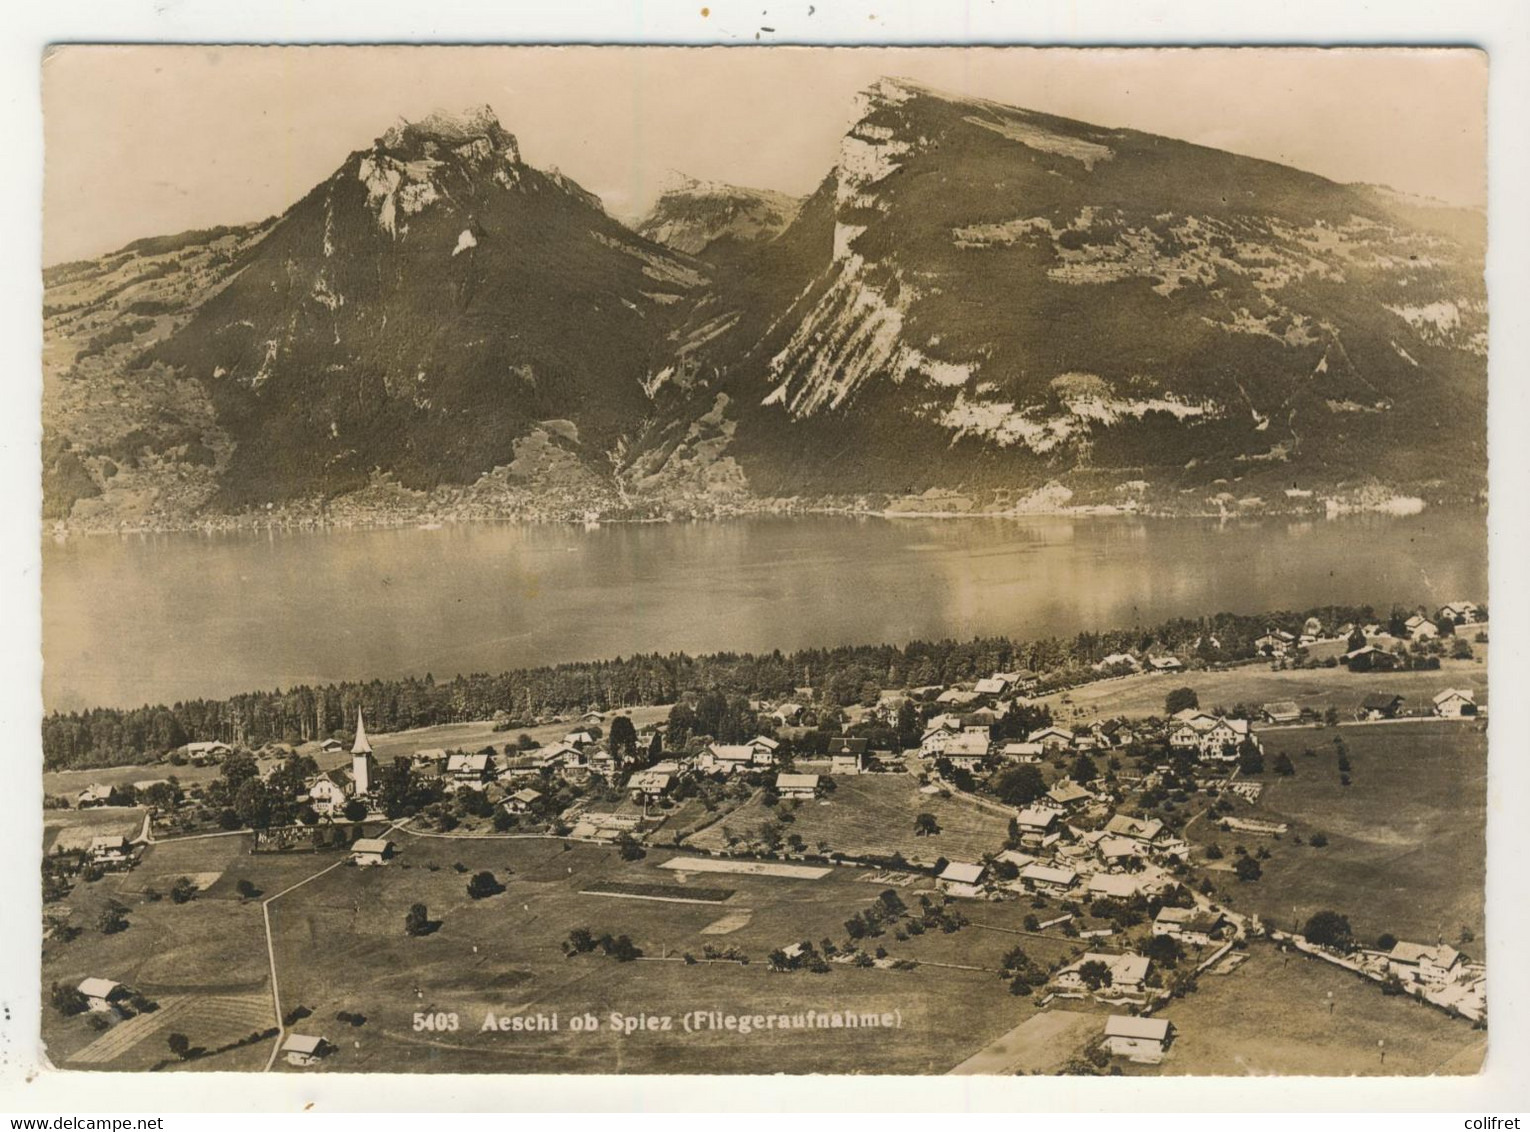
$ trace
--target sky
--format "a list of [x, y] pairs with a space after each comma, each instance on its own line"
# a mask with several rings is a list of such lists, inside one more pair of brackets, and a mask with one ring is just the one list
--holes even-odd
[[609, 212], [627, 221], [642, 215], [679, 174], [806, 195], [834, 165], [839, 140], [855, 118], [854, 94], [885, 74], [906, 77], [954, 94], [976, 96], [1114, 127], [1139, 129], [1296, 166], [1336, 180], [1376, 183], [1455, 204], [1481, 206], [1486, 199], [1486, 55], [1467, 49], [1248, 49], [369, 47], [68, 46], [52, 50], [43, 61], [45, 167], [43, 261], [48, 264], [103, 254], [139, 237], [256, 220], [281, 212], [399, 119], [489, 104], [534, 167], [556, 167], [602, 198]]

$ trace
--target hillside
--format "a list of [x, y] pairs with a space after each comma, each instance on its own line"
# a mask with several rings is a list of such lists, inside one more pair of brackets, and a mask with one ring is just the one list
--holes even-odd
[[678, 440], [727, 400], [712, 433], [729, 437], [716, 453], [737, 463], [753, 492], [777, 496], [870, 494], [872, 506], [930, 490], [958, 506], [1056, 502], [1152, 503], [1197, 509], [1272, 506], [1326, 494], [1372, 500], [1393, 492], [1474, 498], [1485, 483], [1485, 309], [1479, 223], [1378, 189], [1345, 186], [1283, 166], [1127, 130], [1112, 130], [985, 102], [957, 100], [904, 82], [884, 80], [863, 94], [860, 119], [844, 138], [836, 168], [787, 230], [754, 258], [751, 277], [705, 299], [716, 333], [683, 352], [671, 421], [656, 431], [649, 453]]
[[110, 256], [45, 272], [45, 495], [47, 517], [80, 526], [165, 526], [250, 519], [717, 514], [782, 503], [930, 511], [1045, 509], [1084, 504], [1192, 513], [1387, 505], [1396, 497], [1475, 502], [1485, 488], [1486, 318], [1482, 216], [1175, 140], [1067, 120], [884, 79], [865, 91], [832, 170], [808, 198], [685, 180], [632, 232], [568, 177], [524, 164], [514, 137], [486, 109], [394, 126], [273, 221], [139, 242]]

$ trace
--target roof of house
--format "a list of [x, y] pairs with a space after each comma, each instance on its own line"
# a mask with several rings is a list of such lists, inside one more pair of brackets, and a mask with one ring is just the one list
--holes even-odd
[[1092, 893], [1124, 899], [1134, 895], [1139, 891], [1140, 881], [1138, 877], [1126, 874], [1097, 874], [1090, 878], [1088, 889]]
[[838, 736], [830, 741], [827, 752], [831, 755], [861, 755], [865, 753], [868, 747], [868, 740], [863, 737]]
[[778, 789], [811, 789], [816, 790], [819, 784], [820, 776], [815, 774], [787, 773], [779, 773], [776, 778], [776, 785]]
[[1000, 754], [1011, 757], [1027, 757], [1041, 754], [1044, 749], [1041, 743], [1027, 742], [1010, 742], [1003, 745]]
[[288, 1035], [282, 1046], [283, 1052], [294, 1052], [304, 1054], [314, 1054], [326, 1043], [323, 1037], [293, 1033]]
[[1058, 817], [1058, 811], [1048, 808], [1027, 807], [1019, 812], [1016, 820], [1021, 827], [1029, 826], [1044, 829], [1048, 828]]
[[1071, 742], [1073, 737], [1071, 732], [1057, 726], [1050, 726], [1030, 733], [1026, 738], [1026, 742], [1044, 742], [1047, 738], [1056, 737]]
[[391, 842], [383, 838], [361, 838], [352, 843], [351, 850], [360, 853], [384, 853], [391, 847]]
[[1022, 875], [1024, 879], [1057, 884], [1070, 885], [1076, 880], [1077, 874], [1075, 870], [1068, 868], [1033, 863], [1022, 869]]
[[510, 795], [510, 800], [521, 802], [526, 804], [530, 804], [543, 796], [541, 792], [530, 788], [524, 788]]
[[1170, 1025], [1169, 1020], [1149, 1017], [1113, 1015], [1107, 1019], [1104, 1032], [1106, 1037], [1115, 1037], [1162, 1042], [1167, 1039]]
[[1122, 857], [1131, 857], [1141, 854], [1142, 848], [1138, 842], [1129, 838], [1114, 836], [1106, 836], [1100, 840], [1097, 847], [1098, 851], [1103, 858]]
[[1106, 833], [1145, 840], [1152, 840], [1162, 831], [1163, 822], [1156, 819], [1142, 819], [1123, 814], [1115, 814], [1105, 826]]
[[1018, 868], [1023, 868], [1035, 862], [1037, 858], [1032, 854], [1013, 849], [1006, 849], [997, 855], [996, 860], [1004, 861], [1014, 865]]
[[753, 747], [746, 745], [726, 745], [713, 743], [708, 750], [715, 759], [726, 762], [749, 762], [753, 760], [755, 752]]
[[1124, 954], [1119, 956], [1115, 956], [1110, 964], [1114, 984], [1140, 984], [1147, 974], [1150, 966], [1150, 960], [1145, 956], [1134, 954]]
[[1474, 694], [1471, 690], [1461, 689], [1446, 689], [1433, 697], [1433, 703], [1438, 705], [1452, 698], [1458, 697], [1470, 702], [1474, 702]]
[[979, 693], [986, 695], [1001, 695], [1008, 686], [1009, 681], [998, 677], [991, 677], [977, 681], [974, 690]]
[[1162, 669], [1170, 669], [1183, 667], [1182, 663], [1174, 656], [1153, 657], [1150, 661], [1151, 667]]
[[448, 756], [447, 765], [447, 773], [474, 772], [481, 772], [487, 769], [489, 757], [486, 753], [457, 753]]
[[124, 835], [117, 834], [113, 835], [99, 835], [92, 837], [89, 849], [93, 852], [109, 850], [120, 850], [128, 844], [128, 840]]
[[77, 796], [78, 800], [88, 800], [109, 799], [112, 792], [111, 787], [103, 784], [91, 784], [79, 792]]
[[1272, 717], [1298, 717], [1301, 713], [1299, 706], [1294, 701], [1278, 701], [1262, 705], [1262, 711]]
[[88, 997], [97, 998], [106, 998], [120, 988], [121, 984], [101, 977], [87, 977], [78, 986], [78, 991]]
[[668, 788], [672, 779], [671, 774], [650, 770], [635, 772], [628, 781], [628, 788], [649, 791], [661, 791]]
[[939, 874], [938, 879], [960, 883], [974, 884], [980, 881], [985, 870], [982, 864], [962, 862], [949, 862], [943, 871]]
[[1417, 963], [1428, 961], [1438, 966], [1448, 968], [1454, 965], [1460, 957], [1458, 952], [1448, 945], [1442, 944], [1433, 946], [1399, 941], [1388, 955], [1389, 960], [1408, 963]]
[[1061, 779], [1048, 790], [1048, 796], [1057, 802], [1064, 803], [1083, 800], [1092, 796], [1088, 791], [1070, 779]]
[[985, 732], [964, 731], [951, 738], [944, 748], [944, 753], [948, 756], [982, 756], [988, 753], [990, 742], [989, 736]]
[[780, 745], [779, 741], [763, 735], [758, 735], [749, 742], [748, 746], [755, 747], [762, 747], [772, 752], [778, 749]]

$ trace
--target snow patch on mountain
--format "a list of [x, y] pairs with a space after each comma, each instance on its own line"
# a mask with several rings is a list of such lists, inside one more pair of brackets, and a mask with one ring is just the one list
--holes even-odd
[[1108, 146], [1076, 137], [1053, 132], [1015, 116], [1015, 111], [992, 119], [969, 114], [964, 121], [994, 132], [1034, 150], [1075, 160], [1084, 165], [1086, 171], [1092, 172], [1096, 163], [1114, 158], [1114, 151]]
[[470, 229], [463, 229], [459, 236], [451, 254], [454, 257], [462, 252], [473, 248], [477, 246], [477, 241], [474, 235]]

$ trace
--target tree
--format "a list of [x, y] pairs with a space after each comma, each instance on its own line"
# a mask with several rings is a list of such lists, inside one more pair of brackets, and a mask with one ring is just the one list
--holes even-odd
[[1234, 871], [1240, 881], [1247, 882], [1257, 881], [1262, 876], [1262, 868], [1257, 859], [1251, 856], [1246, 855], [1239, 857], [1234, 866]]
[[195, 885], [189, 878], [181, 876], [173, 884], [169, 893], [174, 904], [185, 904], [192, 900], [197, 890]]
[[1338, 710], [1335, 706], [1330, 705], [1325, 709], [1324, 716], [1324, 722], [1326, 726], [1333, 727], [1338, 726], [1340, 718]]
[[407, 935], [414, 937], [422, 936], [428, 934], [430, 930], [430, 924], [427, 906], [422, 903], [413, 903], [405, 917], [405, 930]]
[[1092, 759], [1085, 752], [1080, 752], [1074, 761], [1070, 769], [1070, 775], [1075, 782], [1083, 784], [1093, 781], [1098, 776], [1098, 768]]
[[1180, 687], [1170, 691], [1165, 700], [1165, 715], [1172, 716], [1183, 710], [1194, 709], [1200, 707], [1197, 693], [1189, 687]]
[[929, 812], [922, 812], [917, 815], [914, 825], [915, 836], [926, 836], [938, 834], [940, 830], [938, 822], [934, 814]]
[[1183, 956], [1183, 948], [1180, 942], [1171, 935], [1159, 935], [1148, 938], [1143, 949], [1145, 954], [1155, 962], [1169, 966], [1177, 964]]
[[1346, 644], [1346, 652], [1353, 652], [1365, 647], [1367, 642], [1363, 630], [1358, 626], [1351, 631], [1348, 637]]
[[1078, 970], [1078, 975], [1081, 981], [1092, 990], [1097, 990], [1111, 985], [1113, 978], [1110, 969], [1102, 960], [1091, 960], [1082, 964]]
[[252, 778], [241, 785], [234, 796], [233, 809], [241, 824], [246, 827], [259, 833], [270, 826], [272, 814], [272, 801], [265, 784], [257, 778]]
[[1347, 917], [1330, 910], [1322, 910], [1312, 915], [1306, 922], [1301, 933], [1310, 943], [1344, 952], [1352, 950], [1354, 946], [1354, 938], [1350, 923]]
[[609, 736], [609, 748], [612, 755], [620, 760], [633, 761], [637, 758], [638, 737], [636, 729], [630, 718], [620, 714], [611, 721]]
[[236, 884], [236, 891], [241, 898], [246, 900], [251, 899], [259, 895], [259, 891], [252, 881], [247, 878], [240, 878]]
[[87, 999], [76, 987], [55, 982], [51, 986], [51, 1002], [55, 1009], [64, 1016], [72, 1016], [85, 1011], [88, 1007]]
[[180, 1059], [185, 1060], [189, 1058], [191, 1048], [189, 1039], [185, 1034], [178, 1032], [173, 1032], [167, 1036], [167, 1045], [171, 1052]]
[[1309, 837], [1309, 845], [1315, 848], [1323, 848], [1330, 844], [1326, 834], [1320, 831], [1316, 831]]
[[1397, 946], [1397, 939], [1392, 933], [1383, 933], [1376, 939], [1376, 949], [1384, 951], [1390, 951]]
[[97, 920], [97, 927], [102, 934], [109, 935], [119, 932], [127, 928], [129, 924], [126, 918], [126, 907], [113, 899], [100, 913]]
[[1046, 793], [1047, 787], [1040, 770], [1036, 765], [1026, 764], [1009, 769], [998, 775], [993, 784], [994, 793], [1003, 802], [1012, 806], [1026, 806]]
[[1276, 774], [1282, 776], [1290, 776], [1295, 774], [1295, 767], [1288, 755], [1284, 752], [1279, 752], [1275, 758], [1273, 764], [1273, 768]]
[[352, 798], [345, 803], [342, 813], [345, 819], [353, 823], [362, 821], [368, 816], [368, 809], [364, 802], [358, 799]]
[[1246, 739], [1239, 745], [1237, 753], [1240, 770], [1244, 775], [1252, 775], [1261, 774], [1264, 769], [1263, 755], [1257, 743], [1250, 739]]
[[467, 892], [470, 897], [476, 900], [481, 899], [498, 894], [505, 890], [491, 871], [481, 871], [473, 876], [467, 885]]

